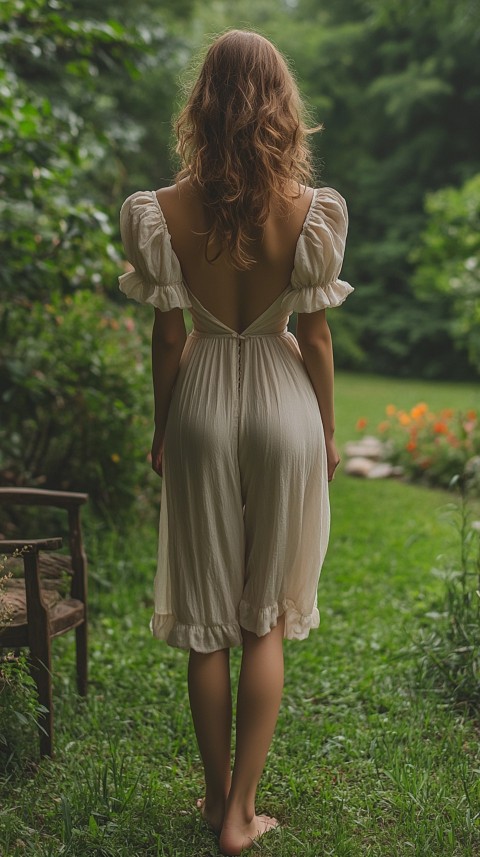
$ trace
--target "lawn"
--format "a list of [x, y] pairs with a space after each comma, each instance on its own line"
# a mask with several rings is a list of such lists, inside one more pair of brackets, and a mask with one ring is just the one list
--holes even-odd
[[[418, 661], [411, 650], [412, 636], [441, 596], [443, 583], [431, 570], [441, 554], [455, 549], [455, 535], [444, 516], [450, 495], [394, 481], [357, 481], [340, 474], [331, 485], [332, 533], [319, 587], [320, 628], [303, 643], [285, 643], [286, 685], [278, 726], [259, 792], [258, 809], [278, 816], [283, 828], [265, 836], [258, 852], [267, 857], [435, 857], [473, 857], [480, 854], [479, 723], [449, 703], [433, 682], [421, 682]], [[75, 694], [72, 638], [54, 641], [56, 758], [37, 764], [35, 734], [30, 761], [3, 778], [0, 788], [0, 852], [2, 856], [37, 855], [212, 857], [218, 853], [214, 836], [202, 825], [194, 801], [202, 792], [202, 779], [186, 695], [186, 654], [152, 640], [148, 627], [156, 548], [156, 529], [136, 521], [130, 533], [112, 532], [92, 523], [85, 530], [91, 568], [91, 682], [88, 700], [79, 700]], [[339, 375], [337, 379], [337, 433], [341, 443], [354, 436], [357, 416], [379, 422], [387, 402], [406, 408], [423, 399], [432, 407], [477, 407], [479, 397], [475, 387]], [[233, 669], [238, 672], [240, 650], [232, 651]]]

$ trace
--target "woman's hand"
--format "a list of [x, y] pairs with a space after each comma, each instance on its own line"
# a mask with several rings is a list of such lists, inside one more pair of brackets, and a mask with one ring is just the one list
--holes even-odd
[[332, 481], [336, 469], [340, 461], [340, 458], [333, 437], [325, 440], [326, 445], [327, 459], [327, 464], [328, 482]]
[[163, 457], [164, 437], [164, 433], [159, 431], [157, 428], [155, 431], [152, 443], [151, 454], [151, 460], [152, 468], [159, 476], [163, 477]]

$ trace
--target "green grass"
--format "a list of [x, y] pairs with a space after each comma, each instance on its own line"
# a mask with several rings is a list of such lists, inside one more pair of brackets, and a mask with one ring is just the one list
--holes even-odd
[[[411, 647], [412, 636], [441, 596], [443, 583], [431, 571], [439, 555], [453, 549], [454, 534], [442, 514], [451, 496], [395, 481], [357, 481], [340, 474], [331, 486], [332, 532], [319, 590], [320, 627], [303, 643], [285, 643], [286, 686], [278, 725], [259, 791], [258, 808], [279, 817], [283, 830], [266, 835], [258, 852], [267, 857], [473, 857], [480, 854], [479, 723], [449, 703], [433, 682], [425, 681]], [[201, 823], [194, 801], [202, 792], [202, 775], [186, 695], [186, 654], [152, 640], [148, 627], [156, 548], [156, 531], [139, 525], [127, 535], [87, 528], [91, 569], [91, 685], [87, 701], [75, 696], [73, 642], [69, 635], [54, 642], [56, 759], [12, 769], [0, 787], [0, 854], [9, 856], [39, 855], [211, 857], [218, 854], [215, 838]], [[474, 388], [339, 376], [337, 383], [338, 434], [344, 441], [352, 436], [355, 418], [381, 419], [386, 402], [406, 407], [422, 397], [432, 406], [475, 406]], [[240, 650], [232, 651], [233, 673], [238, 674]], [[36, 735], [32, 734], [32, 757], [36, 755]]]

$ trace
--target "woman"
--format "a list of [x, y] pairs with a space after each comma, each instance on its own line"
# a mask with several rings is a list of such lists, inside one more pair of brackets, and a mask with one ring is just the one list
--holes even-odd
[[[155, 423], [151, 466], [163, 477], [153, 634], [171, 645], [189, 650], [188, 685], [192, 715], [205, 773], [206, 793], [199, 805], [205, 820], [217, 832], [222, 853], [235, 856], [278, 822], [255, 811], [255, 795], [276, 724], [283, 686], [283, 638], [304, 639], [319, 623], [316, 594], [329, 534], [329, 485], [339, 461], [334, 439], [332, 344], [324, 308], [340, 305], [353, 288], [339, 279], [348, 225], [346, 202], [335, 189], [308, 187], [311, 171], [300, 97], [284, 59], [270, 42], [254, 32], [232, 30], [212, 43], [185, 107], [176, 122], [177, 148], [184, 165], [172, 187], [131, 194], [121, 207], [121, 231], [127, 257], [136, 269], [119, 277], [125, 295], [155, 307], [152, 346]], [[230, 752], [232, 717], [229, 647], [243, 645], [237, 701], [235, 762], [231, 773]], [[187, 337], [182, 310], [189, 308], [195, 326]], [[298, 312], [297, 338], [287, 330], [288, 317]]]

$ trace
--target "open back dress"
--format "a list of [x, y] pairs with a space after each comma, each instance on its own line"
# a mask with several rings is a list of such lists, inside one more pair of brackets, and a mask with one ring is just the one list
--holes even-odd
[[170, 401], [164, 440], [158, 559], [154, 585], [154, 613], [150, 624], [154, 636], [176, 647], [206, 652], [242, 644], [241, 627], [260, 636], [267, 634], [285, 613], [285, 638], [304, 639], [320, 622], [316, 593], [329, 538], [330, 516], [325, 440], [318, 402], [295, 336], [286, 329], [291, 312], [308, 313], [340, 305], [354, 288], [340, 278], [348, 225], [347, 203], [335, 188], [316, 188], [297, 242], [290, 284], [268, 308], [240, 334], [217, 320], [190, 291], [172, 247], [166, 221], [155, 191], [136, 191], [124, 201], [120, 214], [121, 234], [126, 254], [135, 269], [118, 277], [121, 290], [129, 297], [164, 311], [180, 308], [190, 311], [194, 327], [187, 337]]

